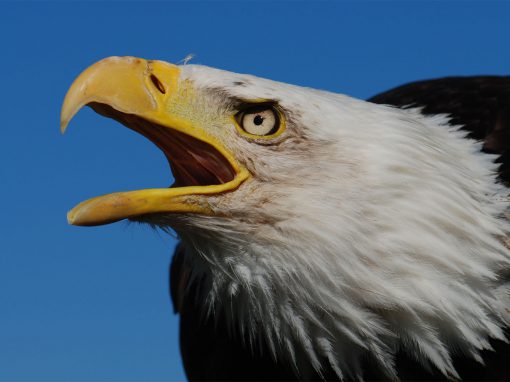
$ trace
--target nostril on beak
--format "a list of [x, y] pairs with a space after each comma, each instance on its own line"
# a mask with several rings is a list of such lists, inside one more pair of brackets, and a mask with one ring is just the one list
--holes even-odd
[[166, 94], [166, 90], [164, 86], [158, 78], [153, 74], [151, 74], [150, 77], [151, 80], [154, 85], [162, 94]]

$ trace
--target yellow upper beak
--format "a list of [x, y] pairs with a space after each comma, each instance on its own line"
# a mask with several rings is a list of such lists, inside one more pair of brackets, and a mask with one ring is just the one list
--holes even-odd
[[[65, 97], [61, 113], [61, 131], [64, 132], [71, 119], [84, 105], [95, 104], [105, 105], [123, 114], [134, 115], [154, 124], [183, 133], [211, 145], [230, 163], [236, 174], [233, 180], [222, 184], [173, 188], [150, 189], [115, 193], [90, 199], [79, 204], [68, 213], [69, 224], [86, 226], [105, 224], [123, 219], [147, 214], [167, 212], [187, 212], [207, 214], [212, 213], [205, 198], [197, 197], [226, 192], [238, 188], [241, 183], [249, 177], [248, 173], [223, 146], [200, 126], [196, 125], [190, 120], [171, 113], [173, 103], [179, 94], [179, 67], [160, 61], [150, 61], [132, 57], [110, 57], [97, 62], [87, 69], [75, 80]], [[178, 102], [183, 102], [181, 96]]]
[[109, 57], [94, 64], [81, 73], [71, 86], [64, 100], [61, 115], [61, 131], [65, 132], [68, 124], [75, 114], [85, 105], [95, 102], [109, 105], [121, 112], [143, 116], [148, 116], [155, 113], [164, 102], [159, 98], [164, 98], [166, 94], [159, 94], [152, 89], [149, 82], [151, 78], [166, 82], [166, 88], [176, 89], [179, 72], [179, 67], [161, 61], [151, 62], [137, 58], [129, 57]]

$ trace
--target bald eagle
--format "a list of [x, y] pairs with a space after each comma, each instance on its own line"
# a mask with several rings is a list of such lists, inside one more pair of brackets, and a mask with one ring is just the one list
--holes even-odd
[[510, 77], [447, 78], [408, 84], [364, 101], [341, 95], [195, 65], [179, 65], [130, 57], [109, 57], [89, 67], [74, 81], [65, 98], [60, 119], [62, 132], [81, 107], [87, 105], [103, 116], [112, 118], [152, 140], [167, 157], [176, 182], [171, 187], [121, 192], [93, 198], [77, 205], [68, 214], [69, 224], [88, 226], [130, 219], [177, 232], [181, 240], [171, 264], [171, 295], [180, 319], [181, 350], [187, 376], [192, 380], [339, 380], [510, 379], [510, 352], [506, 336], [510, 322], [508, 219], [510, 175]]

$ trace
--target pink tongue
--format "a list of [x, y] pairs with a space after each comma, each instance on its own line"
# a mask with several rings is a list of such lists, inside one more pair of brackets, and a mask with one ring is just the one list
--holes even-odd
[[167, 131], [168, 143], [163, 149], [174, 172], [176, 186], [190, 186], [192, 185], [201, 186], [226, 183], [234, 179], [235, 174], [228, 162], [211, 146], [181, 133], [174, 134], [174, 131]]
[[166, 156], [174, 175], [176, 187], [216, 185], [228, 182], [235, 178], [236, 174], [230, 163], [212, 146], [206, 143], [181, 132], [159, 125], [151, 123], [135, 115], [122, 113], [105, 104], [91, 103], [90, 107], [100, 114], [118, 121], [133, 130], [143, 135], [159, 147]]
[[233, 180], [235, 176], [235, 172], [228, 161], [215, 149], [210, 145], [183, 133], [161, 126], [152, 124], [146, 121], [137, 118], [136, 123], [129, 123], [128, 127], [140, 133], [149, 139], [159, 147], [165, 154], [171, 166], [175, 180], [174, 186], [179, 187], [185, 186], [202, 185], [200, 186], [221, 184]]

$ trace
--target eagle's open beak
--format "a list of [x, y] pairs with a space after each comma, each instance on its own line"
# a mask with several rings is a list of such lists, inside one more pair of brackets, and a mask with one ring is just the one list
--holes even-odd
[[167, 212], [186, 212], [206, 214], [212, 213], [205, 196], [219, 194], [237, 189], [242, 182], [248, 178], [249, 174], [222, 145], [201, 126], [173, 111], [186, 100], [188, 90], [179, 89], [179, 67], [160, 61], [151, 61], [130, 57], [110, 57], [96, 63], [84, 71], [74, 82], [66, 95], [61, 112], [61, 129], [64, 133], [70, 120], [84, 105], [89, 105], [98, 113], [115, 119], [132, 129], [144, 135], [156, 144], [166, 155], [172, 168], [176, 182], [172, 188], [150, 189], [115, 193], [90, 199], [79, 204], [68, 213], [68, 220], [70, 224], [83, 226], [104, 224], [148, 214]]

